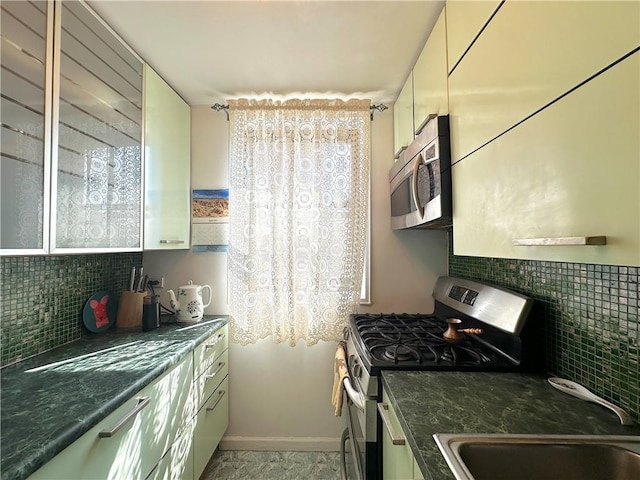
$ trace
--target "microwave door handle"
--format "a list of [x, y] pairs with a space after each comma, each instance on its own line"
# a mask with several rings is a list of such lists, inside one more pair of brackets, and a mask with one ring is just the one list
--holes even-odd
[[419, 169], [423, 162], [423, 154], [422, 152], [416, 157], [413, 170], [412, 183], [412, 195], [415, 206], [418, 213], [421, 218], [424, 216], [424, 208], [420, 204], [418, 196], [418, 177]]
[[365, 402], [363, 396], [353, 388], [349, 378], [345, 377], [343, 380], [343, 384], [345, 389], [345, 391], [348, 397], [359, 410], [365, 411]]

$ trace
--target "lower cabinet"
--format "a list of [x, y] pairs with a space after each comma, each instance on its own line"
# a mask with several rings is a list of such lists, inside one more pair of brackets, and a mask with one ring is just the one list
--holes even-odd
[[229, 397], [228, 392], [228, 349], [227, 326], [223, 326], [168, 372], [145, 388], [29, 477], [30, 480], [197, 480], [204, 470], [228, 426]]
[[198, 479], [204, 470], [228, 426], [229, 397], [228, 392], [228, 346], [227, 325], [216, 332], [193, 353], [197, 361], [194, 366], [195, 376], [192, 389], [193, 395], [193, 403], [196, 407], [192, 418], [193, 432], [193, 440], [189, 458], [187, 462], [193, 465], [193, 478]]
[[193, 368], [193, 358], [189, 354], [184, 360], [153, 383], [145, 388], [55, 457], [32, 475], [29, 480], [40, 480], [139, 479], [145, 479], [151, 472], [183, 428], [181, 414], [188, 400]]
[[378, 409], [383, 421], [382, 436], [383, 458], [383, 480], [415, 480], [424, 478], [415, 460], [414, 456], [398, 419], [397, 415], [393, 409], [387, 392], [383, 390], [383, 402], [378, 405]]
[[228, 383], [228, 379], [226, 376], [221, 384], [217, 387], [215, 391], [203, 404], [194, 420], [195, 426], [193, 438], [193, 457], [194, 479], [198, 479], [207, 465], [215, 449], [219, 443], [228, 425], [228, 412], [229, 406]]

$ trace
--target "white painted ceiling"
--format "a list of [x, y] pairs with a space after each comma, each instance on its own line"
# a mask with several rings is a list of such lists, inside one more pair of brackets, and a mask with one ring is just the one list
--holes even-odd
[[374, 103], [394, 103], [444, 4], [444, 0], [382, 1], [369, 0], [359, 1], [275, 1], [105, 0], [88, 0], [88, 4], [191, 105], [222, 103], [231, 98], [370, 98]]

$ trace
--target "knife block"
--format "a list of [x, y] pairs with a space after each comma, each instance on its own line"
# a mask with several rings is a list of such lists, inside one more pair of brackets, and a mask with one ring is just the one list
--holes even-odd
[[123, 290], [121, 294], [119, 302], [116, 320], [116, 328], [130, 328], [141, 327], [143, 314], [143, 304], [146, 293], [144, 292], [135, 292], [127, 290]]

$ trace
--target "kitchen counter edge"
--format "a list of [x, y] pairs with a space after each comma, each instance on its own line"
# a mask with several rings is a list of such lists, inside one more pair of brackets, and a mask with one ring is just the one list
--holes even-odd
[[[191, 324], [166, 323], [153, 332], [112, 330], [98, 335], [86, 335], [82, 339], [14, 364], [9, 365], [0, 370], [2, 410], [1, 409], [2, 429], [0, 440], [1, 457], [0, 480], [22, 480], [27, 478], [145, 387], [176, 365], [213, 333], [228, 324], [228, 315], [204, 315], [202, 322]], [[99, 398], [87, 398], [86, 414], [79, 418], [66, 414], [64, 392], [50, 395], [33, 386], [37, 392], [29, 392], [28, 380], [24, 380], [24, 374], [53, 365], [61, 365], [79, 358], [93, 357], [116, 350], [120, 346], [143, 345], [159, 340], [166, 343], [166, 350], [156, 351], [147, 360], [148, 366], [143, 362], [140, 371], [130, 375], [111, 391], [103, 391], [98, 394]], [[67, 419], [66, 423], [49, 432], [34, 421], [31, 425], [21, 423], [35, 417], [32, 410], [38, 407], [36, 403], [29, 403], [28, 393], [35, 393], [49, 402], [46, 408], [53, 415]], [[20, 432], [28, 438], [15, 439], [16, 428], [10, 428], [16, 408], [20, 408]], [[87, 377], [104, 374], [99, 368], [84, 373]], [[67, 392], [69, 396], [78, 397], [79, 390]], [[17, 388], [9, 388], [12, 382], [18, 382]]]
[[428, 480], [456, 480], [432, 436], [437, 433], [485, 433], [631, 435], [640, 435], [640, 426], [622, 426], [616, 415], [601, 406], [578, 399], [558, 391], [549, 385], [544, 375], [514, 373], [383, 371], [381, 380], [423, 476]]

